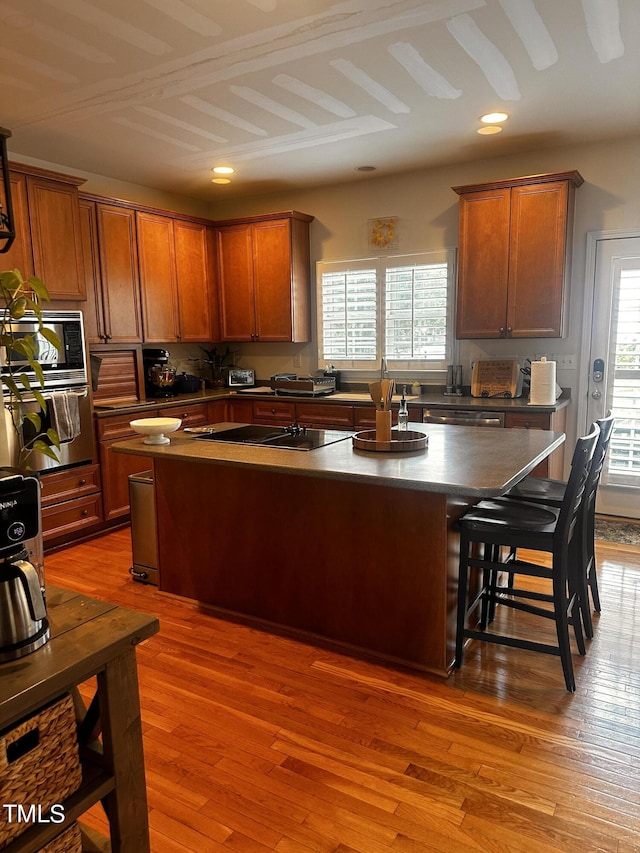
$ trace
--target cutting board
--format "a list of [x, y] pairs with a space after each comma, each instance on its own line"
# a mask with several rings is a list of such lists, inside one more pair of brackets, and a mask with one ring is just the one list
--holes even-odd
[[489, 359], [487, 360], [477, 360], [474, 364], [472, 372], [471, 393], [472, 397], [517, 397], [520, 373], [520, 366], [517, 360], [501, 360]]

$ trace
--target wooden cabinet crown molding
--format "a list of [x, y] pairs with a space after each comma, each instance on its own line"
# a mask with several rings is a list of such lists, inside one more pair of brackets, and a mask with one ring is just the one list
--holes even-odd
[[259, 214], [231, 219], [217, 220], [214, 224], [219, 227], [257, 223], [272, 220], [287, 219], [294, 219], [309, 223], [314, 220], [315, 216], [292, 210], [287, 211], [276, 212], [265, 214]]
[[71, 184], [79, 187], [86, 182], [86, 178], [71, 175], [11, 161], [10, 160], [9, 165], [10, 171], [23, 174]]
[[559, 181], [566, 181], [576, 188], [583, 184], [584, 180], [580, 173], [576, 170], [566, 171], [567, 172], [548, 173], [493, 181], [477, 184], [457, 186], [450, 188], [459, 195], [464, 195], [469, 193], [496, 189], [509, 188], [534, 184], [552, 183]]
[[112, 207], [119, 207], [131, 211], [147, 214], [167, 217], [177, 221], [183, 221], [203, 225], [209, 227], [213, 227], [217, 224], [214, 220], [167, 209], [116, 198], [109, 197], [84, 191], [80, 193], [81, 200], [108, 205]]

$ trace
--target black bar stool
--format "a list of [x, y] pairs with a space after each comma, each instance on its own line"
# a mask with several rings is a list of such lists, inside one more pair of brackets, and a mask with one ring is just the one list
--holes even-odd
[[[573, 627], [579, 652], [585, 654], [576, 578], [569, 575], [578, 571], [579, 535], [579, 517], [599, 431], [595, 424], [591, 432], [577, 441], [573, 456], [571, 471], [560, 507], [540, 506], [522, 501], [501, 499], [482, 501], [460, 519], [460, 554], [455, 667], [462, 666], [465, 639], [470, 638], [560, 656], [567, 690], [573, 692], [575, 687], [568, 625]], [[555, 622], [557, 643], [553, 644], [486, 631], [487, 624], [494, 619], [496, 603]], [[517, 575], [545, 578], [552, 581], [552, 593], [545, 593], [515, 586], [515, 579], [506, 587], [497, 586], [498, 571], [507, 571], [514, 579]], [[517, 548], [552, 553], [551, 567], [516, 558]], [[480, 591], [469, 601], [469, 568], [481, 569]], [[469, 618], [480, 607], [480, 618], [478, 628], [469, 626]], [[500, 559], [502, 546], [508, 548], [510, 552], [504, 561]], [[473, 555], [477, 548], [482, 556]]]
[[[614, 424], [614, 418], [609, 411], [606, 417], [596, 421], [600, 431], [593, 457], [580, 520], [580, 561], [584, 568], [583, 575], [578, 579], [581, 611], [586, 638], [593, 638], [593, 628], [589, 595], [590, 589], [594, 611], [601, 612], [597, 578], [597, 568], [595, 554], [595, 512], [597, 491]], [[560, 507], [564, 498], [567, 482], [529, 475], [505, 494], [506, 498], [538, 504]]]

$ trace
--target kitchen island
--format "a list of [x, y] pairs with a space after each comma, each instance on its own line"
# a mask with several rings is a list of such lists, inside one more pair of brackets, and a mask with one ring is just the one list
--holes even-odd
[[[536, 430], [497, 430], [455, 426], [410, 424], [428, 435], [427, 449], [408, 453], [379, 453], [355, 449], [350, 438], [309, 452], [205, 441], [182, 432], [173, 434], [169, 445], [151, 446], [136, 438], [115, 445], [116, 452], [150, 456], [154, 461], [160, 590], [193, 599], [223, 615], [250, 620], [254, 625], [332, 643], [349, 651], [446, 675], [454, 657], [458, 548], [457, 519], [479, 499], [503, 494], [564, 441], [564, 433]], [[236, 428], [238, 424], [215, 424], [215, 430]]]

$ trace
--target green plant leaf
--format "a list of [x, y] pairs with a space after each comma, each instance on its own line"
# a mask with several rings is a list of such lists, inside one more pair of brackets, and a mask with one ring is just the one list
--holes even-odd
[[28, 420], [31, 424], [32, 423], [36, 431], [40, 433], [42, 421], [40, 415], [35, 412], [26, 412], [24, 415], [24, 420]]
[[59, 449], [61, 444], [57, 431], [51, 428], [46, 430], [46, 435], [51, 443], [57, 448]]
[[35, 440], [31, 447], [31, 451], [37, 451], [50, 458], [54, 460], [59, 461], [59, 457], [55, 449], [50, 446], [50, 445], [39, 439]]
[[41, 279], [33, 275], [27, 282], [32, 291], [35, 293], [39, 300], [49, 301], [49, 294], [47, 289]]
[[40, 330], [40, 334], [50, 343], [57, 349], [60, 354], [62, 347], [62, 343], [58, 335], [49, 328], [44, 327]]

